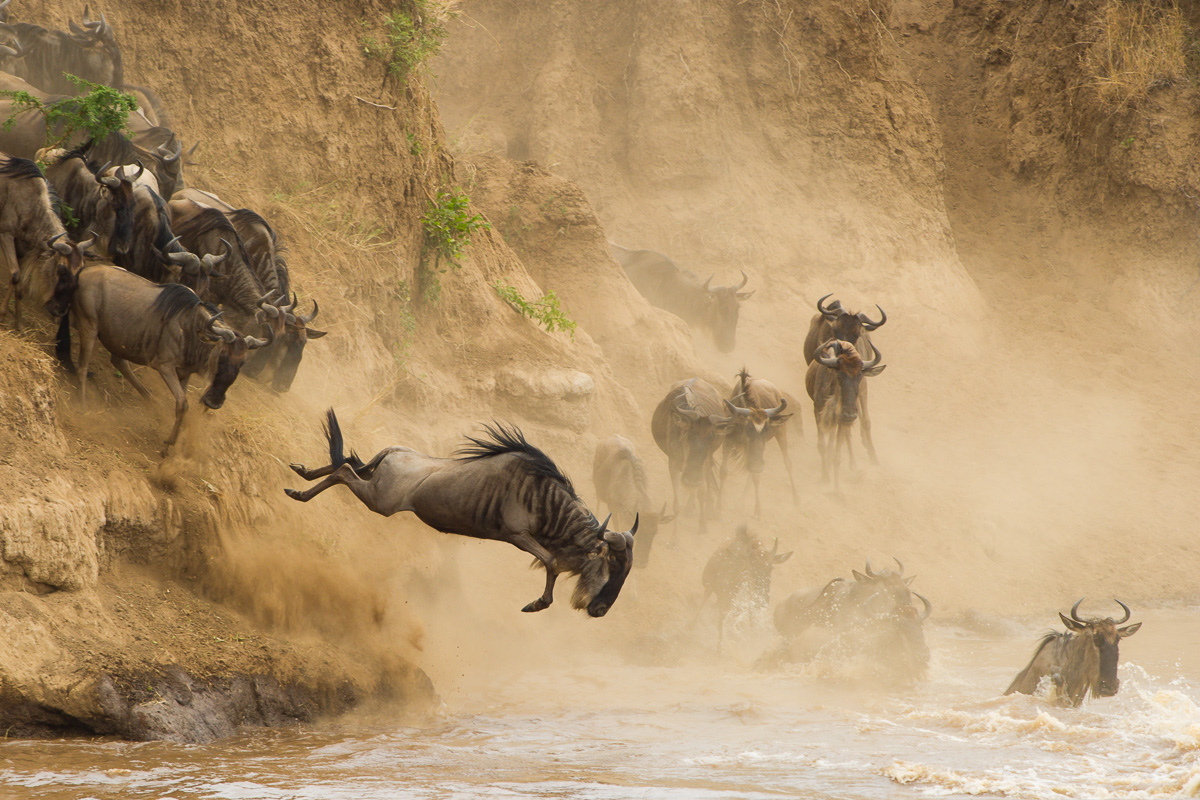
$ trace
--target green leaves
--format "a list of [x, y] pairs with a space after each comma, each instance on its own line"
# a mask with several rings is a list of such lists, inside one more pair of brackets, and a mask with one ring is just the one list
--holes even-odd
[[470, 215], [470, 199], [465, 193], [453, 191], [439, 191], [435, 200], [431, 201], [428, 211], [421, 219], [425, 234], [424, 247], [434, 250], [439, 257], [444, 257], [456, 267], [471, 236], [477, 229], [490, 229], [491, 225], [478, 214]]
[[577, 325], [562, 310], [555, 292], [550, 290], [540, 299], [532, 301], [526, 300], [515, 287], [502, 283], [498, 280], [493, 285], [498, 295], [523, 316], [532, 319], [540, 324], [549, 332], [559, 331], [568, 332], [574, 340], [574, 331]]
[[137, 109], [137, 101], [133, 95], [68, 74], [67, 78], [79, 88], [88, 90], [84, 94], [55, 101], [49, 104], [25, 91], [7, 91], [0, 94], [14, 100], [14, 111], [4, 122], [4, 130], [10, 130], [15, 123], [18, 115], [27, 111], [37, 111], [44, 116], [47, 127], [46, 147], [57, 147], [66, 143], [77, 133], [85, 133], [89, 139], [101, 140], [114, 132], [128, 132], [128, 116]]
[[447, 35], [445, 19], [450, 13], [434, 0], [411, 0], [411, 12], [396, 10], [384, 17], [382, 38], [364, 36], [362, 43], [363, 53], [369, 58], [381, 60], [385, 65], [388, 75], [404, 79], [412, 69], [436, 54]]

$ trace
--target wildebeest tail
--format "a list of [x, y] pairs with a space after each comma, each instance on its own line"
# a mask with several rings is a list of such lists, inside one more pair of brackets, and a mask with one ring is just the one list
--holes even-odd
[[349, 457], [344, 455], [344, 439], [334, 410], [331, 406], [326, 413], [326, 421], [322, 428], [329, 443], [330, 453], [330, 462], [332, 466], [337, 467], [348, 462], [355, 471], [363, 466], [363, 462], [352, 449]]

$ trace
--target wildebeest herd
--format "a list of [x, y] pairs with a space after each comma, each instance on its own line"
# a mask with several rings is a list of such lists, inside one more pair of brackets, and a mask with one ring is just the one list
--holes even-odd
[[[221, 408], [226, 392], [243, 368], [250, 375], [270, 374], [275, 391], [289, 390], [308, 340], [325, 334], [309, 327], [319, 310], [315, 300], [310, 314], [301, 314], [289, 280], [284, 246], [268, 222], [252, 210], [234, 208], [213, 195], [184, 187], [184, 149], [154, 92], [125, 82], [120, 46], [106, 17], [91, 19], [85, 7], [83, 21], [63, 32], [9, 19], [8, 0], [0, 5], [0, 90], [26, 92], [50, 107], [80, 90], [66, 75], [135, 93], [143, 105], [127, 117], [128, 136], [117, 131], [98, 141], [76, 132], [52, 150], [44, 145], [67, 131], [47, 130], [47, 117], [36, 110], [21, 111], [11, 94], [0, 100], [0, 120], [12, 120], [0, 133], [0, 250], [10, 281], [1, 315], [12, 305], [15, 328], [22, 328], [22, 300], [38, 301], [58, 323], [56, 355], [78, 377], [81, 398], [86, 401], [88, 369], [97, 341], [109, 351], [113, 364], [144, 398], [150, 395], [129, 365], [146, 365], [159, 373], [174, 398], [176, 416], [166, 446], [174, 445], [187, 408], [186, 382], [196, 373], [212, 379], [201, 400], [209, 409]], [[73, 325], [80, 337], [78, 363], [73, 363], [70, 336]]]
[[[9, 94], [0, 101], [0, 120], [12, 120], [0, 133], [0, 255], [8, 269], [9, 283], [0, 319], [12, 308], [15, 328], [22, 328], [22, 301], [39, 303], [57, 324], [56, 356], [78, 381], [81, 401], [87, 400], [88, 369], [98, 342], [109, 352], [112, 363], [144, 398], [150, 394], [130, 366], [144, 365], [157, 371], [175, 399], [175, 421], [166, 446], [175, 444], [186, 411], [188, 379], [201, 373], [211, 380], [200, 401], [215, 410], [240, 372], [271, 376], [275, 391], [290, 389], [308, 339], [326, 335], [310, 326], [320, 309], [301, 314], [292, 288], [283, 243], [264, 217], [184, 184], [184, 147], [153, 91], [127, 83], [115, 33], [104, 14], [59, 31], [9, 19], [8, 0], [0, 2], [0, 91], [28, 93], [50, 106], [81, 90], [67, 75], [134, 93], [141, 107], [127, 116], [128, 137], [117, 132], [97, 141], [78, 133], [51, 149], [44, 145], [58, 134], [38, 111], [21, 111]], [[692, 510], [702, 533], [719, 513], [732, 466], [744, 467], [754, 491], [754, 516], [762, 514], [761, 480], [769, 442], [777, 443], [794, 501], [799, 501], [788, 448], [787, 426], [800, 404], [777, 386], [742, 369], [727, 396], [699, 376], [673, 383], [652, 413], [651, 436], [665, 455], [672, 486], [672, 510], [652, 500], [643, 459], [629, 439], [616, 434], [597, 446], [593, 474], [598, 499], [611, 509], [608, 519], [597, 521], [558, 466], [516, 428], [496, 424], [449, 459], [433, 457], [405, 447], [388, 447], [366, 463], [345, 448], [334, 411], [325, 420], [331, 463], [315, 470], [292, 464], [301, 477], [322, 482], [287, 496], [306, 502], [333, 485], [344, 484], [370, 509], [385, 516], [408, 510], [436, 531], [507, 542], [533, 556], [546, 573], [544, 592], [522, 609], [530, 613], [550, 607], [558, 574], [578, 575], [572, 605], [597, 618], [609, 612], [634, 567], [645, 567], [658, 529]], [[923, 675], [930, 656], [922, 628], [933, 608], [903, 569], [874, 570], [868, 560], [864, 571], [795, 592], [774, 610], [779, 642], [758, 660], [765, 667], [831, 653], [880, 658], [899, 678]], [[869, 460], [876, 462], [864, 380], [884, 371], [881, 351], [868, 336], [888, 320], [850, 312], [828, 294], [819, 300], [804, 345], [806, 391], [813, 404], [823, 476], [839, 486], [842, 447], [854, 468], [850, 433], [857, 420]], [[1077, 706], [1087, 694], [1115, 695], [1118, 642], [1141, 627], [1120, 621], [1079, 618], [1077, 602], [1062, 633], [1047, 635], [1007, 691], [1032, 693], [1048, 681], [1060, 702]], [[709, 333], [720, 352], [734, 350], [740, 305], [752, 295], [745, 272], [737, 285], [714, 286], [657, 252], [611, 247], [633, 285], [650, 301]], [[731, 612], [767, 609], [772, 571], [793, 554], [765, 546], [744, 526], [711, 556], [701, 578], [705, 599], [716, 598], [718, 649]], [[73, 361], [71, 327], [79, 333], [79, 360]]]

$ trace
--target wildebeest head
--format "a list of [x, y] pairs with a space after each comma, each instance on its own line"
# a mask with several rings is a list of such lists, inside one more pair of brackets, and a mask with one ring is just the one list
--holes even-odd
[[698, 487], [705, 478], [704, 470], [709, 458], [716, 448], [720, 437], [728, 433], [734, 422], [734, 417], [723, 417], [716, 414], [706, 415], [686, 402], [686, 392], [673, 407], [671, 416], [672, 424], [682, 429], [685, 452], [685, 461], [681, 479], [686, 486]]
[[221, 312], [212, 315], [197, 333], [198, 339], [208, 344], [216, 345], [215, 359], [216, 361], [211, 384], [201, 397], [201, 402], [210, 409], [220, 409], [223, 405], [227, 390], [236, 379], [246, 359], [251, 351], [269, 345], [274, 339], [274, 333], [270, 328], [266, 328], [267, 338], [261, 339], [241, 334], [223, 325], [217, 326]]
[[885, 369], [886, 365], [881, 364], [881, 353], [876, 346], [874, 357], [868, 362], [864, 362], [853, 344], [847, 341], [834, 339], [823, 343], [817, 352], [816, 359], [822, 365], [835, 371], [840, 391], [841, 402], [839, 422], [847, 426], [857, 420], [859, 387], [863, 376], [876, 376]]
[[[889, 617], [900, 619], [916, 619], [922, 622], [930, 616], [933, 607], [927, 598], [911, 590], [910, 586], [916, 576], [904, 577], [904, 565], [896, 558], [898, 571], [886, 570], [874, 571], [868, 558], [865, 567], [865, 574], [852, 569], [857, 584], [850, 593], [850, 600], [862, 616], [874, 619]], [[924, 605], [924, 611], [919, 613], [911, 601], [914, 596]]]
[[175, 236], [161, 249], [155, 245], [151, 245], [155, 255], [165, 268], [171, 280], [189, 288], [199, 296], [207, 296], [211, 275], [220, 273], [218, 267], [229, 255], [232, 249], [228, 242], [222, 239], [223, 251], [219, 254], [206, 254], [201, 258], [185, 249], [179, 243], [180, 236]]
[[731, 352], [734, 348], [741, 301], [749, 298], [755, 291], [744, 292], [740, 291], [749, 281], [743, 270], [741, 283], [735, 286], [710, 286], [714, 276], [710, 276], [702, 285], [705, 292], [706, 313], [718, 349], [723, 352]]
[[881, 307], [877, 305], [881, 318], [877, 321], [872, 320], [864, 313], [852, 314], [842, 307], [840, 301], [837, 300], [825, 307], [824, 302], [832, 293], [824, 296], [817, 301], [817, 308], [825, 322], [831, 326], [832, 332], [832, 337], [838, 340], [855, 343], [863, 336], [864, 331], [871, 332], [882, 326], [887, 320], [886, 314]]
[[262, 310], [280, 332], [279, 344], [271, 348], [256, 358], [250, 374], [257, 374], [270, 365], [274, 370], [271, 388], [280, 393], [288, 391], [296, 375], [307, 340], [324, 337], [328, 332], [307, 327], [319, 314], [319, 306], [314, 298], [311, 314], [300, 314], [295, 312], [297, 299], [294, 293], [291, 305], [262, 305]]
[[778, 537], [774, 541], [772, 549], [768, 552], [759, 539], [750, 533], [746, 525], [740, 525], [734, 539], [717, 550], [706, 565], [702, 578], [705, 589], [718, 597], [726, 607], [739, 594], [753, 607], [765, 608], [769, 600], [772, 569], [790, 559], [792, 551], [780, 554], [778, 550]]
[[107, 164], [96, 173], [95, 179], [108, 190], [111, 205], [114, 215], [114, 223], [110, 248], [116, 255], [127, 256], [133, 244], [133, 236], [135, 201], [132, 183], [139, 178], [146, 169], [139, 161], [137, 173], [132, 176], [127, 176], [125, 166], [119, 166], [110, 170]]
[[116, 40], [115, 33], [102, 12], [100, 20], [92, 20], [89, 16], [89, 8], [85, 5], [84, 15], [82, 25], [69, 20], [70, 38], [77, 48], [75, 69], [82, 76], [99, 83], [120, 88], [124, 86], [122, 54]]
[[573, 607], [585, 608], [590, 617], [603, 617], [615, 602], [633, 565], [634, 538], [639, 526], [639, 519], [636, 515], [630, 531], [608, 531], [607, 527], [611, 517], [611, 513], [595, 532], [595, 541], [587, 553], [587, 560], [580, 572], [573, 597]]
[[1114, 621], [1112, 618], [1084, 620], [1078, 616], [1078, 608], [1083, 601], [1082, 597], [1072, 608], [1070, 617], [1059, 613], [1060, 619], [1069, 630], [1080, 636], [1090, 638], [1090, 643], [1097, 651], [1099, 663], [1099, 676], [1093, 692], [1098, 696], [1107, 697], [1117, 695], [1120, 683], [1117, 673], [1120, 639], [1133, 635], [1141, 626], [1141, 622], [1120, 628], [1116, 627], [1130, 620], [1131, 610], [1119, 600], [1114, 600], [1126, 612], [1121, 620]]
[[755, 474], [763, 472], [765, 465], [764, 455], [765, 445], [771, 434], [771, 428], [781, 426], [793, 415], [786, 413], [787, 405], [787, 398], [780, 398], [780, 405], [772, 409], [744, 408], [735, 405], [728, 400], [723, 401], [727, 412], [736, 420], [735, 428], [745, 443], [746, 468], [750, 473]]
[[66, 241], [58, 241], [68, 235], [63, 231], [46, 244], [55, 256], [55, 281], [50, 297], [45, 306], [46, 311], [56, 319], [66, 314], [78, 284], [78, 274], [82, 268], [84, 255], [95, 255], [86, 252], [95, 241], [95, 237], [77, 244]]

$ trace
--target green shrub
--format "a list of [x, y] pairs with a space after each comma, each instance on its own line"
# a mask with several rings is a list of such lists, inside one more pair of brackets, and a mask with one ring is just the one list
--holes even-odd
[[498, 280], [493, 285], [498, 295], [523, 316], [532, 319], [540, 324], [549, 332], [560, 331], [568, 332], [573, 340], [576, 324], [562, 310], [558, 299], [554, 291], [549, 291], [540, 299], [533, 301], [526, 300], [515, 287], [502, 283]]
[[[366, 35], [361, 42], [364, 54], [369, 58], [380, 60], [384, 63], [387, 75], [404, 80], [411, 70], [436, 54], [447, 35], [445, 21], [449, 14], [448, 10], [434, 0], [412, 0], [409, 10], [395, 10], [384, 17], [382, 36]], [[365, 19], [362, 24], [367, 28], [368, 24]]]
[[67, 78], [81, 90], [86, 89], [86, 93], [48, 103], [24, 91], [3, 91], [0, 95], [14, 99], [14, 112], [3, 122], [4, 130], [11, 130], [19, 114], [28, 111], [37, 111], [44, 116], [47, 127], [46, 147], [60, 147], [78, 132], [86, 133], [90, 139], [100, 140], [115, 132], [128, 133], [128, 116], [137, 109], [137, 100], [133, 95], [68, 74]]

